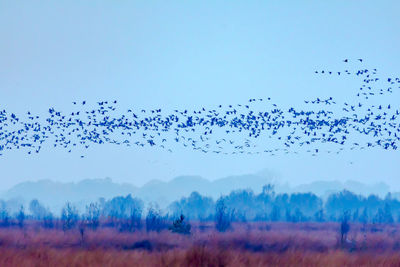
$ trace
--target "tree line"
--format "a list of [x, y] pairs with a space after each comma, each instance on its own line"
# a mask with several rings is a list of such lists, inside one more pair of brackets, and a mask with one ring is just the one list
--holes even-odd
[[21, 206], [18, 212], [11, 214], [5, 201], [0, 200], [0, 227], [9, 227], [13, 226], [24, 227], [24, 223], [28, 220], [38, 221], [46, 228], [61, 228], [65, 231], [74, 228], [90, 228], [94, 230], [100, 227], [114, 227], [121, 231], [135, 231], [139, 230], [158, 231], [165, 229], [180, 233], [190, 233], [190, 225], [187, 221], [215, 222], [215, 226], [218, 231], [224, 231], [230, 228], [232, 222], [268, 221], [275, 222], [310, 222], [343, 221], [344, 215], [347, 222], [372, 223], [389, 223], [400, 222], [400, 201], [388, 194], [383, 198], [373, 195], [366, 196], [358, 195], [347, 190], [330, 194], [325, 200], [312, 193], [275, 193], [273, 185], [267, 184], [258, 195], [251, 190], [234, 190], [230, 194], [214, 199], [195, 192], [172, 203], [165, 210], [161, 210], [157, 204], [150, 204], [145, 207], [144, 202], [140, 199], [131, 195], [115, 197], [109, 200], [102, 198], [95, 202], [88, 204], [84, 212], [80, 213], [72, 203], [67, 202], [58, 215], [53, 213], [41, 203], [35, 199], [30, 202], [27, 208]]
[[232, 221], [274, 221], [297, 222], [305, 222], [312, 221], [316, 222], [333, 221], [341, 221], [345, 213], [351, 222], [372, 223], [387, 223], [400, 222], [400, 201], [392, 197], [389, 192], [384, 198], [374, 195], [364, 196], [356, 194], [346, 190], [330, 194], [325, 200], [312, 193], [275, 193], [273, 185], [265, 185], [260, 194], [256, 194], [251, 190], [237, 190], [233, 191], [228, 195], [222, 196], [214, 202], [212, 198], [203, 196], [194, 191], [190, 196], [174, 202], [170, 206], [170, 210], [175, 214], [183, 213], [189, 218], [193, 220], [205, 221], [214, 219], [217, 208], [223, 203], [227, 213], [229, 213]]

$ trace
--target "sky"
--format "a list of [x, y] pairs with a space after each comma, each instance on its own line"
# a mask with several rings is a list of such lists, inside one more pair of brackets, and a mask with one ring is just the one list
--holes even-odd
[[[365, 66], [375, 68], [386, 75], [400, 75], [400, 36], [399, 1], [174, 1], [2, 1], [0, 7], [0, 108], [19, 114], [25, 114], [28, 110], [40, 114], [52, 107], [67, 111], [72, 109], [72, 100], [92, 102], [117, 99], [121, 108], [152, 109], [214, 108], [218, 105], [246, 103], [249, 98], [270, 98], [281, 107], [302, 106], [303, 100], [333, 96], [338, 102], [355, 101], [355, 93], [359, 82], [349, 78], [329, 79], [313, 74], [316, 69], [343, 69], [343, 58], [364, 58]], [[318, 180], [354, 180], [368, 183], [385, 182], [395, 190], [400, 190], [400, 152], [375, 149], [361, 151], [349, 150], [337, 155], [320, 153], [316, 158], [307, 153], [283, 155], [233, 155], [207, 154], [179, 147], [173, 153], [150, 147], [143, 148], [102, 145], [89, 148], [84, 159], [77, 154], [47, 148], [32, 157], [20, 151], [10, 151], [0, 157], [0, 190], [5, 190], [22, 181], [45, 179], [68, 182], [91, 178], [111, 177], [114, 181], [142, 185], [153, 179], [168, 180], [180, 175], [199, 175], [212, 180], [226, 176], [256, 173], [263, 170], [275, 174], [277, 180], [295, 185]], [[399, 107], [400, 99], [392, 97], [375, 99], [376, 104], [390, 104]]]

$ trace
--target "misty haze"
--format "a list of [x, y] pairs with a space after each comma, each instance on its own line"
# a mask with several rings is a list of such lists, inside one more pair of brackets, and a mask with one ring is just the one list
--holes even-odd
[[236, 2], [131, 1], [127, 2], [38, 1], [20, 2], [4, 0], [0, 5], [0, 266], [381, 266], [400, 266], [400, 88], [400, 35], [399, 2], [394, 0], [374, 1], [258, 1]]

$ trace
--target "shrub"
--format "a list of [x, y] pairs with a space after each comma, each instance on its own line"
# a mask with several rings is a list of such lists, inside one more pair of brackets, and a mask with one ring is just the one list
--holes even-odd
[[181, 214], [179, 218], [174, 221], [172, 226], [169, 227], [169, 230], [174, 233], [183, 234], [185, 234], [189, 235], [191, 230], [191, 225], [183, 220], [186, 218]]

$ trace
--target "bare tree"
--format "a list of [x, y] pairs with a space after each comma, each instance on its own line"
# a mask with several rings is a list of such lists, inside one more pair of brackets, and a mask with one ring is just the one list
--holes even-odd
[[161, 214], [161, 210], [159, 209], [158, 205], [154, 204], [153, 206], [153, 204], [149, 206], [146, 218], [146, 230], [147, 232], [152, 231], [157, 231], [157, 232], [161, 231], [164, 227], [164, 222]]
[[91, 203], [87, 206], [86, 207], [86, 220], [88, 224], [88, 225], [91, 229], [96, 230], [99, 225], [100, 213], [100, 208], [98, 203]]
[[62, 210], [61, 215], [62, 226], [64, 231], [71, 229], [75, 226], [78, 220], [79, 216], [79, 214], [76, 208], [69, 202], [67, 202], [67, 203]]
[[47, 209], [45, 216], [43, 218], [43, 227], [45, 228], [49, 228], [49, 229], [54, 227], [54, 218], [53, 214], [49, 211]]
[[345, 211], [342, 216], [341, 224], [340, 227], [340, 231], [341, 245], [343, 246], [345, 242], [347, 239], [347, 235], [350, 229], [349, 220], [349, 212], [347, 211]]
[[38, 200], [37, 199], [33, 199], [30, 203], [29, 206], [29, 210], [32, 215], [34, 219], [38, 220], [42, 220], [46, 214], [47, 212], [46, 208], [40, 204]]
[[10, 216], [8, 211], [7, 208], [5, 201], [1, 200], [0, 201], [0, 225], [3, 227], [8, 227], [10, 223]]
[[233, 213], [233, 210], [231, 213], [227, 207], [223, 198], [220, 198], [216, 203], [216, 209], [215, 220], [216, 224], [215, 225], [216, 229], [220, 232], [224, 232], [229, 229], [231, 228], [231, 221]]
[[23, 228], [24, 224], [25, 217], [24, 208], [22, 204], [21, 206], [18, 213], [17, 214], [16, 219], [17, 217], [17, 223], [19, 227], [19, 228]]
[[142, 207], [137, 205], [131, 207], [129, 218], [129, 230], [131, 231], [140, 230], [142, 227], [142, 222], [141, 224], [142, 218]]

